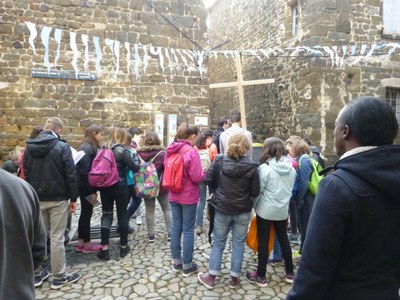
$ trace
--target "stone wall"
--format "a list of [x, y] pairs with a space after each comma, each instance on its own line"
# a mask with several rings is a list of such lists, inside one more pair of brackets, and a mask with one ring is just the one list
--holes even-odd
[[[151, 130], [153, 125], [155, 113], [178, 114], [178, 122], [187, 121], [193, 122], [194, 116], [209, 116], [208, 77], [195, 70], [188, 70], [184, 64], [170, 71], [165, 53], [164, 72], [162, 69], [158, 57], [149, 53], [149, 64], [145, 73], [142, 59], [140, 66], [140, 75], [137, 79], [134, 73], [134, 45], [138, 44], [159, 47], [163, 49], [198, 49], [184, 34], [200, 45], [204, 45], [206, 41], [206, 13], [201, 0], [170, 1], [164, 0], [91, 0], [85, 1], [77, 0], [47, 1], [5, 0], [0, 3], [0, 158], [18, 144], [23, 144], [34, 125], [43, 124], [48, 117], [57, 116], [65, 121], [65, 129], [62, 134], [73, 146], [77, 146], [82, 139], [83, 130], [92, 123], [107, 127], [115, 125], [124, 127], [137, 126]], [[77, 46], [80, 53], [77, 64], [82, 72], [84, 60], [84, 47], [81, 37], [82, 33], [89, 36], [89, 59], [88, 72], [96, 73], [95, 62], [95, 48], [91, 41], [94, 36], [98, 36], [103, 54], [101, 62], [102, 74], [94, 81], [32, 78], [30, 72], [32, 68], [44, 68], [44, 56], [45, 50], [40, 35], [43, 25], [52, 28], [49, 46], [50, 61], [54, 62], [57, 45], [53, 34], [56, 28], [63, 30], [58, 68], [66, 70], [74, 70], [71, 62], [73, 55], [70, 45], [70, 31], [77, 34]], [[121, 42], [119, 72], [115, 77], [117, 66], [116, 57], [105, 43], [106, 39]], [[25, 22], [35, 23], [39, 34], [35, 40], [36, 56], [29, 44], [29, 31]], [[130, 75], [128, 71], [126, 41], [131, 52]], [[177, 26], [180, 32], [169, 23], [165, 18]], [[140, 58], [145, 54], [141, 48]]]
[[[384, 99], [386, 86], [399, 87], [400, 71], [399, 54], [392, 55], [374, 56], [356, 63], [357, 57], [346, 56], [342, 67], [332, 67], [330, 58], [291, 56], [274, 56], [261, 61], [254, 57], [242, 56], [244, 80], [275, 78], [274, 84], [244, 88], [248, 129], [253, 132], [256, 141], [261, 142], [267, 137], [274, 135], [285, 139], [292, 134], [309, 136], [331, 161], [336, 159], [333, 136], [334, 123], [340, 109], [350, 100], [363, 95], [373, 95]], [[211, 44], [217, 44], [216, 36], [220, 40], [231, 40], [221, 50], [265, 49], [270, 47], [323, 46], [360, 45], [365, 42], [370, 48], [373, 43], [391, 43], [390, 39], [382, 35], [381, 0], [342, 0], [338, 1], [318, 0], [298, 0], [300, 11], [300, 23], [299, 32], [295, 37], [291, 37], [291, 6], [297, 1], [277, 0], [249, 1], [229, 0], [221, 0], [209, 10], [211, 22], [210, 30]], [[210, 90], [211, 114], [214, 120], [223, 115], [228, 115], [230, 109], [239, 107], [237, 91], [232, 88]], [[219, 57], [209, 62], [209, 78], [211, 83], [235, 80], [234, 59]]]

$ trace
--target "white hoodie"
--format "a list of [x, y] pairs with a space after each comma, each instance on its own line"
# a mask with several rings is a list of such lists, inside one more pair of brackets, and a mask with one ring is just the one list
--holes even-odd
[[288, 208], [296, 176], [296, 172], [292, 165], [291, 159], [283, 155], [278, 162], [275, 158], [259, 166], [260, 190], [260, 195], [252, 200], [256, 214], [264, 219], [274, 221], [279, 221], [287, 219], [288, 215]]

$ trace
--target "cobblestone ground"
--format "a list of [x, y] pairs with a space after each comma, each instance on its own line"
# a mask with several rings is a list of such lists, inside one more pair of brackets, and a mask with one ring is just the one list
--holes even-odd
[[[52, 277], [36, 290], [36, 299], [158, 299], [285, 299], [286, 295], [291, 288], [291, 284], [286, 283], [283, 276], [284, 268], [283, 263], [276, 267], [268, 267], [267, 273], [268, 287], [263, 288], [250, 284], [245, 277], [245, 272], [256, 268], [256, 259], [251, 250], [246, 247], [243, 264], [240, 286], [235, 289], [229, 288], [230, 246], [225, 249], [223, 257], [222, 275], [217, 278], [218, 282], [212, 291], [207, 289], [197, 281], [197, 275], [192, 275], [186, 278], [179, 274], [175, 274], [171, 268], [171, 258], [169, 244], [165, 233], [163, 217], [160, 208], [157, 203], [156, 216], [156, 243], [148, 243], [146, 225], [137, 226], [134, 219], [130, 219], [130, 224], [136, 231], [129, 236], [129, 244], [133, 250], [124, 258], [120, 259], [118, 247], [119, 238], [111, 238], [110, 243], [110, 260], [106, 262], [99, 260], [95, 254], [75, 253], [76, 240], [71, 242], [66, 248], [68, 272], [78, 272], [82, 277], [74, 284], [65, 286], [58, 290], [49, 289]], [[211, 250], [207, 235], [204, 233], [200, 236], [195, 236], [194, 262], [198, 263], [200, 272], [207, 272], [209, 257]], [[100, 221], [100, 207], [96, 207], [92, 220], [93, 226], [98, 226]], [[74, 236], [79, 216], [79, 210], [73, 216], [70, 236]], [[298, 260], [293, 260], [296, 267]], [[299, 247], [292, 244], [292, 247]], [[208, 226], [207, 220], [205, 226]]]

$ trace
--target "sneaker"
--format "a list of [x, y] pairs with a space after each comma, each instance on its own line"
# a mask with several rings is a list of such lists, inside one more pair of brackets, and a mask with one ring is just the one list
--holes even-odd
[[240, 281], [239, 277], [231, 276], [230, 278], [229, 285], [231, 288], [235, 288], [239, 285]]
[[40, 287], [46, 279], [50, 276], [50, 272], [46, 269], [43, 269], [40, 273], [40, 274], [35, 276], [34, 279], [34, 284], [35, 288], [38, 287]]
[[186, 277], [191, 276], [189, 275], [198, 271], [198, 267], [197, 264], [192, 262], [192, 266], [191, 267], [187, 269], [183, 269], [183, 273], [182, 273], [184, 277]]
[[155, 235], [148, 235], [148, 242], [150, 243], [154, 243], [155, 241]]
[[97, 253], [97, 257], [102, 260], [109, 260], [110, 258], [108, 249], [106, 250], [101, 250]]
[[143, 215], [142, 214], [138, 214], [140, 215], [137, 215], [136, 220], [136, 224], [138, 225], [142, 225], [142, 219]]
[[196, 229], [196, 233], [198, 236], [202, 234], [203, 232], [202, 227], [201, 226], [197, 226]]
[[182, 265], [181, 263], [179, 264], [173, 264], [172, 269], [175, 273], [177, 273], [181, 271], [182, 269]]
[[73, 274], [67, 274], [63, 277], [62, 278], [54, 279], [53, 280], [51, 287], [53, 289], [58, 289], [63, 287], [64, 285], [73, 283], [79, 280], [80, 276], [79, 274], [75, 273]]
[[83, 243], [81, 246], [81, 244], [77, 244], [75, 250], [75, 252], [82, 252], [82, 251], [84, 247]]
[[[102, 248], [102, 246], [97, 243], [93, 242], [91, 242], [88, 244], [83, 246], [81, 251], [86, 254], [91, 253], [95, 253], [99, 252]], [[77, 247], [78, 249], [78, 244]], [[77, 249], [76, 250], [77, 252]]]
[[129, 245], [125, 246], [127, 247], [120, 247], [120, 257], [123, 258], [128, 255], [128, 254], [131, 249]]
[[172, 240], [171, 239], [171, 234], [169, 232], [167, 236], [168, 241]]
[[271, 266], [275, 267], [279, 266], [279, 263], [282, 262], [282, 259], [276, 260], [278, 259], [269, 259], [268, 262]]
[[260, 287], [267, 287], [267, 281], [265, 277], [260, 277], [257, 275], [257, 271], [252, 271], [254, 272], [248, 272], [246, 273], [246, 277], [249, 282], [257, 285]]
[[216, 276], [208, 273], [203, 273], [199, 272], [197, 278], [198, 276], [198, 281], [202, 284], [208, 289], [213, 289], [213, 288], [215, 284], [215, 280]]
[[284, 276], [285, 274], [285, 280], [287, 283], [291, 283], [292, 284], [294, 280], [294, 273], [286, 273], [285, 271]]

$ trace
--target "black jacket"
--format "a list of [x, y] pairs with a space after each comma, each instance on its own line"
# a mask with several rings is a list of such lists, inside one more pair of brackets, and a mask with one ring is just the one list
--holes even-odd
[[222, 127], [217, 127], [217, 128], [213, 133], [213, 142], [216, 146], [218, 151], [219, 154], [220, 152], [219, 146], [220, 142], [219, 144], [220, 135], [224, 130], [224, 128]]
[[[253, 204], [251, 198], [258, 196], [260, 192], [260, 188], [258, 170], [258, 165], [251, 161], [248, 157], [244, 156], [239, 160], [235, 160], [223, 155], [218, 155], [208, 170], [204, 181], [215, 188], [214, 195], [211, 202], [214, 208], [226, 214], [235, 215], [251, 211]], [[218, 170], [220, 171], [218, 176]]]
[[374, 300], [378, 299], [393, 300], [399, 300], [400, 274], [400, 198], [399, 194], [400, 180], [400, 145], [389, 145], [348, 156], [339, 160], [334, 167], [335, 171], [321, 182], [310, 219], [299, 267], [293, 287], [288, 296], [288, 300], [303, 299]]
[[30, 183], [35, 190], [39, 197], [40, 201], [51, 201], [66, 200], [70, 199], [72, 202], [76, 202], [78, 195], [78, 186], [76, 170], [72, 156], [70, 147], [66, 142], [61, 140], [50, 131], [42, 131], [37, 138], [27, 140], [27, 148], [24, 153], [24, 161], [23, 161], [25, 176], [25, 180]]
[[79, 186], [79, 194], [81, 198], [85, 197], [96, 192], [96, 189], [89, 186], [88, 180], [88, 176], [94, 159], [97, 153], [88, 142], [84, 142], [79, 148], [79, 150], [84, 151], [85, 155], [81, 159], [76, 166], [77, 170]]
[[135, 154], [133, 158], [132, 155], [128, 148], [120, 144], [116, 144], [111, 147], [115, 156], [117, 166], [120, 179], [121, 178], [126, 179], [126, 167], [134, 172], [136, 172], [139, 170], [140, 164], [138, 157]]

